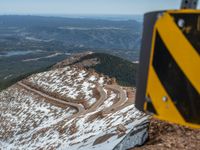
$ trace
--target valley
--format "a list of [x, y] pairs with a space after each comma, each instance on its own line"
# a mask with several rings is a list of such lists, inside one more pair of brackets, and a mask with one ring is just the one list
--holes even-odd
[[138, 61], [142, 28], [141, 22], [135, 21], [134, 18], [129, 20], [115, 20], [88, 18], [73, 18], [57, 17], [27, 16], [9, 15], [0, 16], [0, 90], [1, 90], [11, 85], [20, 79], [22, 79], [30, 74], [46, 70], [56, 63], [68, 58], [73, 54], [88, 51], [111, 54], [132, 61]]

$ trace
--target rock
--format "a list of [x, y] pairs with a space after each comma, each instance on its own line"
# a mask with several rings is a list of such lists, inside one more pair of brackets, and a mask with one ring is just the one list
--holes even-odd
[[126, 150], [134, 147], [137, 146], [144, 144], [145, 140], [146, 141], [148, 137], [148, 129], [149, 123], [148, 121], [144, 121], [146, 122], [142, 123], [135, 128], [130, 131], [123, 139], [113, 150]]
[[117, 127], [117, 130], [120, 132], [125, 133], [127, 129], [126, 128], [126, 127], [121, 124], [120, 123]]

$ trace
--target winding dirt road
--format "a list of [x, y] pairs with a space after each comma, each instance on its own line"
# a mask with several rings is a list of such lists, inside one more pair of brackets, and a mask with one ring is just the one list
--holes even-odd
[[105, 87], [109, 89], [114, 91], [118, 91], [119, 95], [119, 100], [116, 104], [112, 105], [111, 109], [116, 108], [116, 107], [124, 105], [124, 104], [126, 101], [127, 95], [126, 94], [120, 86], [116, 85], [106, 85]]
[[[90, 109], [86, 110], [85, 109], [83, 106], [83, 105], [71, 102], [67, 102], [64, 100], [53, 97], [42, 92], [29, 86], [22, 82], [18, 82], [17, 84], [25, 89], [34, 93], [38, 94], [38, 95], [51, 100], [55, 102], [57, 102], [61, 104], [75, 108], [77, 111], [77, 113], [73, 115], [74, 116], [69, 118], [72, 118], [77, 117], [77, 116], [86, 114], [92, 112], [93, 112], [98, 109], [97, 108], [101, 106], [107, 98], [107, 95], [103, 87], [99, 86], [97, 86], [97, 89], [100, 94], [100, 97], [96, 102]], [[117, 91], [119, 95], [119, 101], [110, 107], [102, 111], [109, 113], [107, 112], [115, 111], [120, 107], [122, 107], [127, 101], [127, 96], [123, 89], [119, 86], [117, 85], [105, 85], [105, 89], [106, 88], [113, 91]]]
[[42, 93], [42, 92], [32, 88], [25, 84], [21, 82], [16, 83], [25, 89], [32, 92], [37, 94], [45, 98], [58, 102], [62, 104], [70, 106], [76, 109], [77, 109], [78, 112], [81, 113], [79, 112], [84, 112], [85, 110], [83, 106], [79, 104], [68, 102], [65, 101], [57, 98], [55, 98], [44, 93]]
[[97, 89], [99, 91], [100, 95], [99, 101], [98, 99], [97, 101], [90, 109], [86, 110], [86, 112], [84, 114], [94, 111], [100, 106], [102, 105], [107, 98], [107, 95], [104, 89], [103, 88], [103, 87], [98, 86]]

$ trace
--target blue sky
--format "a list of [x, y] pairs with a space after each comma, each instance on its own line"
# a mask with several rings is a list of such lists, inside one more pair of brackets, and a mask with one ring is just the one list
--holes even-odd
[[56, 14], [54, 15], [61, 14], [65, 15], [76, 14], [83, 14], [81, 15], [88, 14], [94, 15], [107, 14], [115, 15], [120, 14], [142, 14], [149, 11], [156, 10], [167, 9], [171, 8], [172, 9], [179, 8], [180, 2], [182, 0], [0, 0], [0, 14]]

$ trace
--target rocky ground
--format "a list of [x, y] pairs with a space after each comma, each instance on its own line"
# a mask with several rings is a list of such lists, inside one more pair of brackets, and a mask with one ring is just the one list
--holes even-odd
[[0, 147], [2, 150], [21, 149], [46, 149], [44, 150], [53, 149], [88, 150], [89, 149], [97, 150], [108, 149], [113, 149], [117, 150], [122, 146], [129, 148], [139, 144], [142, 144], [147, 137], [148, 116], [136, 109], [133, 103], [134, 101], [136, 89], [129, 87], [123, 87], [116, 84], [115, 81], [104, 75], [100, 75], [94, 71], [85, 69], [80, 66], [60, 66], [49, 71], [31, 75], [31, 76], [19, 82], [0, 93]]
[[166, 122], [157, 120], [158, 119], [151, 119], [149, 131], [149, 139], [143, 146], [132, 149], [133, 150], [168, 150], [166, 149], [173, 150], [199, 150], [200, 148], [200, 130], [196, 129], [193, 129]]
[[[136, 88], [119, 86], [114, 78], [110, 78], [104, 74], [99, 74], [93, 70], [84, 68], [90, 65], [95, 65], [99, 63], [99, 60], [93, 59], [86, 60], [79, 62], [80, 58], [91, 53], [87, 53], [77, 54], [72, 57], [57, 64], [49, 71], [34, 74], [10, 87], [0, 93], [0, 150], [31, 149], [59, 149], [82, 150], [87, 150], [91, 149], [96, 150], [125, 150], [135, 146], [143, 144], [142, 146], [133, 148], [133, 150], [175, 149], [198, 150], [200, 146], [200, 130], [196, 130], [168, 123], [154, 119], [150, 120], [149, 132], [147, 132], [149, 117], [135, 108], [134, 104]], [[148, 135], [149, 133], [149, 139], [144, 143]]]

